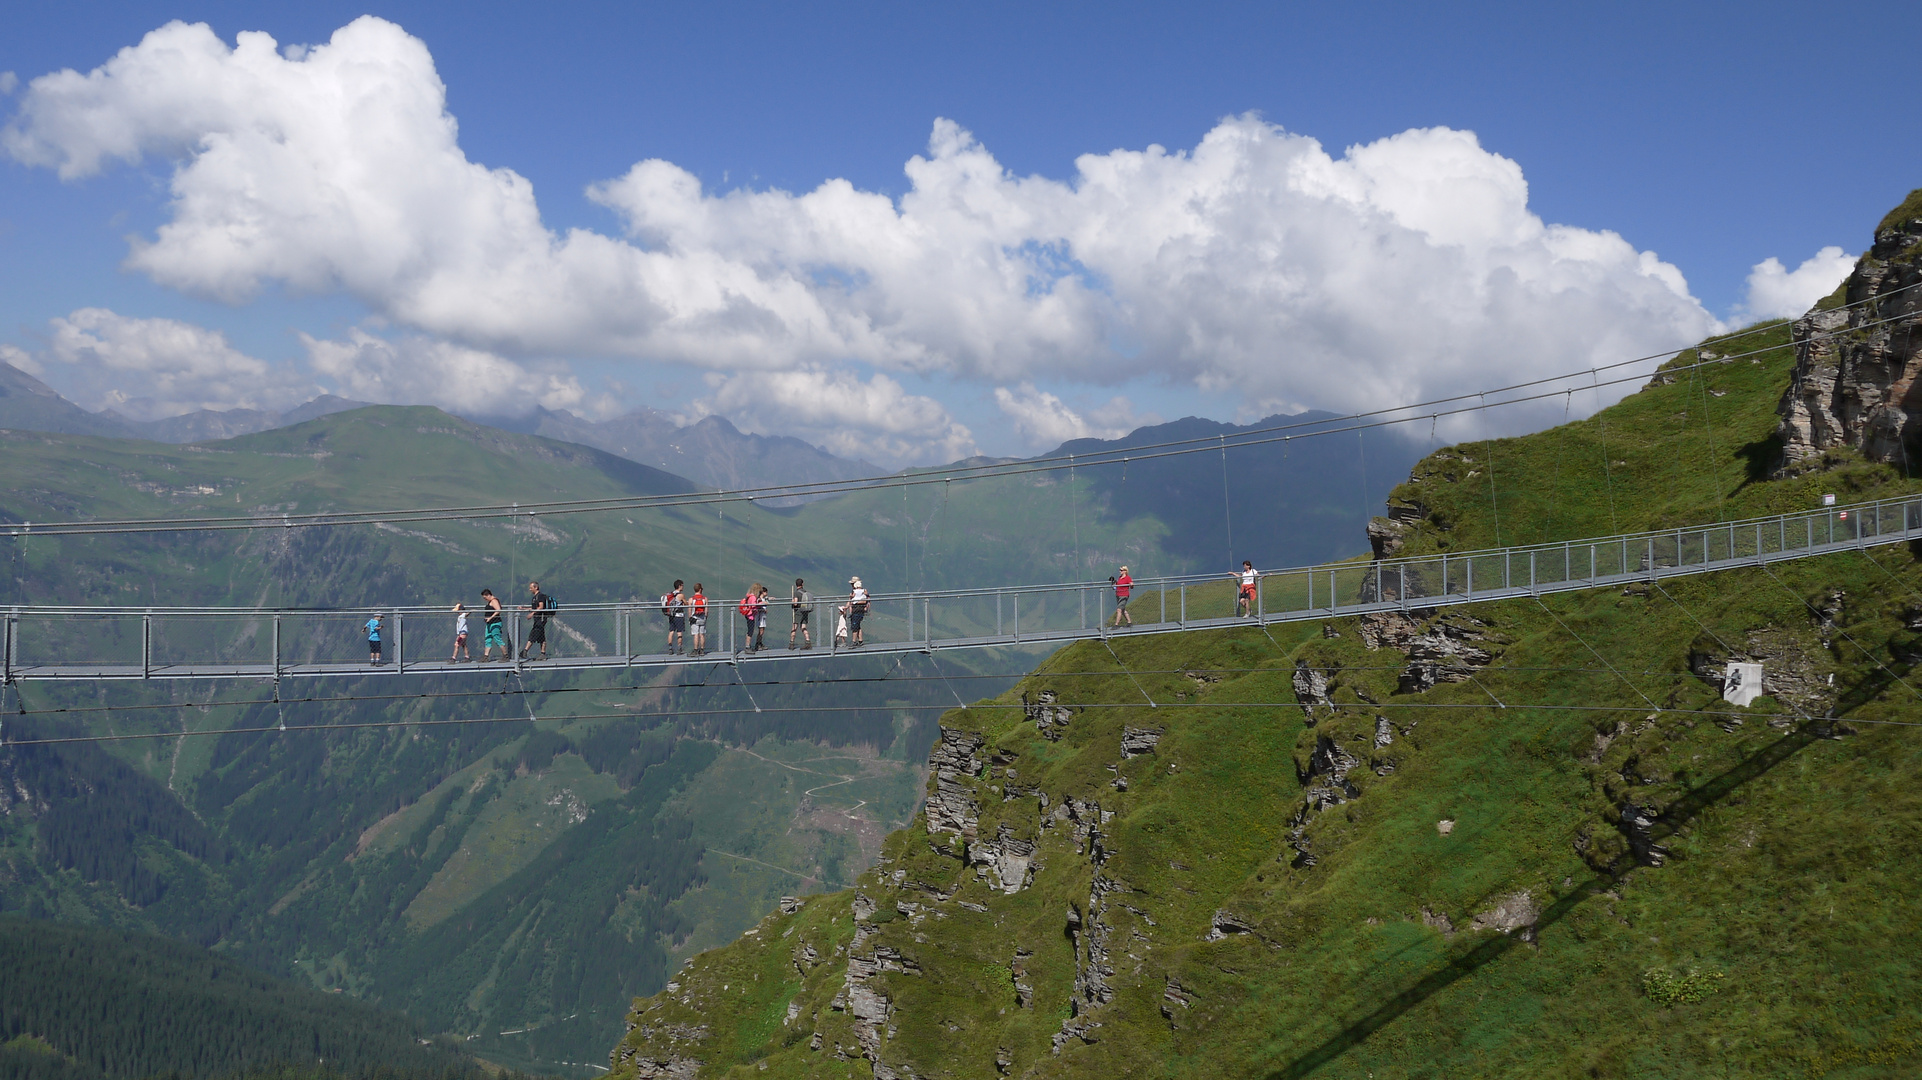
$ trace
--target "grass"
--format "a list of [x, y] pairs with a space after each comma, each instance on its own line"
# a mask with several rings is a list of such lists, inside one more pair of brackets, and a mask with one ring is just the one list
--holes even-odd
[[[1403, 652], [1365, 647], [1358, 620], [1128, 640], [1080, 644], [1064, 649], [1008, 693], [942, 717], [944, 727], [981, 734], [980, 776], [958, 778], [980, 811], [968, 840], [929, 831], [925, 816], [887, 839], [880, 861], [849, 890], [767, 918], [754, 936], [694, 959], [675, 992], [637, 1001], [627, 1047], [702, 1060], [704, 1076], [865, 1077], [854, 1018], [831, 1003], [847, 984], [846, 957], [797, 966], [795, 941], [852, 929], [857, 894], [874, 903], [859, 953], [903, 956], [917, 971], [884, 970], [866, 982], [891, 999], [879, 1056], [923, 1076], [1493, 1077], [1886, 1076], [1922, 1067], [1922, 903], [1907, 886], [1922, 870], [1922, 744], [1904, 724], [1922, 723], [1922, 641], [1908, 626], [1922, 606], [1922, 567], [1908, 549], [1885, 548], [1663, 584], [1486, 605], [1456, 617], [1495, 658], [1474, 680], [1402, 693]], [[1917, 489], [1899, 470], [1835, 454], [1814, 474], [1773, 480], [1775, 405], [1787, 380], [1786, 326], [1772, 323], [1703, 348], [1763, 353], [1673, 375], [1589, 419], [1528, 437], [1446, 448], [1423, 461], [1395, 498], [1426, 509], [1404, 551], [1417, 554], [1713, 521]], [[1692, 670], [1733, 653], [1764, 653], [1770, 672], [1803, 680], [1738, 711]], [[1003, 833], [1036, 843], [1033, 883], [1010, 896], [965, 851]], [[1354, 758], [1346, 800], [1299, 819], [1313, 765], [1334, 747]], [[1329, 673], [1334, 714], [1309, 727], [1290, 685], [1297, 662]], [[1057, 741], [1045, 737], [1020, 706], [1045, 689], [1076, 711]], [[1105, 934], [1107, 1002], [1087, 998], [1090, 926]], [[1119, 743], [1126, 728], [1163, 728], [1153, 753], [1123, 759]], [[1534, 913], [1506, 931], [1484, 928], [1520, 904]], [[666, 1025], [705, 1024], [706, 1038], [667, 1040]], [[1810, 613], [1840, 591], [1833, 627]], [[773, 1008], [788, 994], [802, 1006], [791, 1024]], [[1099, 1024], [1059, 1045], [1066, 1021]]]

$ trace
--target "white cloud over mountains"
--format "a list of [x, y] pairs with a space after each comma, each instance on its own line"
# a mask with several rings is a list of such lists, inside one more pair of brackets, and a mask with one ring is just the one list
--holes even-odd
[[27, 370], [47, 371], [47, 360], [67, 366], [92, 393], [80, 395], [80, 404], [96, 409], [109, 408], [137, 420], [157, 419], [205, 408], [282, 409], [309, 399], [321, 390], [292, 369], [274, 366], [234, 349], [223, 333], [170, 319], [125, 317], [103, 308], [84, 308], [50, 321], [48, 347]]
[[[691, 365], [715, 373], [696, 410], [722, 411], [747, 428], [811, 436], [840, 452], [928, 460], [973, 447], [972, 436], [938, 401], [907, 393], [890, 373], [943, 377], [988, 390], [1029, 446], [1112, 429], [1032, 384], [1101, 386], [1148, 378], [1233, 395], [1244, 418], [1302, 406], [1352, 412], [1575, 369], [1687, 344], [1718, 328], [1675, 268], [1613, 234], [1545, 223], [1530, 211], [1521, 167], [1482, 148], [1472, 133], [1441, 128], [1411, 130], [1332, 156], [1316, 141], [1247, 115], [1222, 121], [1190, 151], [1122, 150], [1081, 156], [1069, 180], [1013, 176], [958, 124], [937, 120], [926, 153], [906, 163], [910, 189], [897, 200], [833, 179], [810, 191], [709, 191], [684, 168], [650, 159], [586, 192], [619, 215], [625, 235], [547, 228], [526, 178], [467, 160], [429, 50], [394, 24], [363, 16], [317, 47], [280, 49], [267, 34], [242, 34], [231, 49], [203, 25], [167, 24], [87, 74], [66, 70], [31, 80], [0, 142], [13, 158], [78, 180], [117, 162], [172, 161], [170, 218], [129, 253], [128, 266], [171, 288], [241, 304], [266, 286], [351, 295], [408, 332], [397, 344], [358, 331], [343, 342], [308, 342], [311, 362], [343, 383], [432, 396], [441, 370], [485, 370], [517, 400], [568, 402], [583, 392], [553, 357]], [[1103, 408], [1118, 420], [1132, 415], [1122, 400]]]
[[1788, 270], [1778, 258], [1771, 257], [1753, 267], [1747, 279], [1747, 298], [1744, 308], [1748, 317], [1755, 319], [1780, 318], [1797, 318], [1837, 288], [1854, 269], [1858, 256], [1847, 254], [1837, 245], [1823, 248], [1792, 271]]

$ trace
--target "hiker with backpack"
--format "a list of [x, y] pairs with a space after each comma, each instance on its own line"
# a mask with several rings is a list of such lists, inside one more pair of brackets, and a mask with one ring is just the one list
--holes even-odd
[[683, 652], [683, 637], [685, 626], [685, 602], [682, 590], [684, 581], [676, 578], [671, 588], [661, 598], [661, 611], [667, 622], [667, 639], [666, 654], [673, 655]]
[[703, 584], [696, 582], [687, 603], [688, 613], [688, 629], [692, 639], [692, 655], [706, 655], [707, 600]]
[[796, 577], [791, 593], [791, 608], [792, 620], [788, 650], [796, 649], [797, 633], [803, 642], [802, 649], [812, 649], [809, 624], [815, 601], [812, 595], [805, 587], [803, 579]]
[[538, 660], [545, 660], [547, 656], [547, 624], [555, 605], [550, 597], [542, 591], [538, 582], [529, 582], [530, 603], [522, 610], [529, 612], [531, 617], [530, 627], [519, 654], [521, 659], [527, 659], [528, 650], [536, 644], [540, 646]]

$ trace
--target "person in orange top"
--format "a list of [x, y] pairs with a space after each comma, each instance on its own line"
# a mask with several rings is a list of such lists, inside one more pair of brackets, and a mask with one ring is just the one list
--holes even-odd
[[1115, 614], [1111, 622], [1113, 626], [1132, 625], [1132, 621], [1128, 611], [1133, 582], [1128, 566], [1124, 565], [1119, 568], [1118, 576], [1111, 578], [1115, 596]]
[[689, 633], [692, 639], [692, 655], [704, 655], [706, 651], [705, 646], [707, 614], [707, 602], [702, 583], [696, 582], [687, 603], [689, 618]]

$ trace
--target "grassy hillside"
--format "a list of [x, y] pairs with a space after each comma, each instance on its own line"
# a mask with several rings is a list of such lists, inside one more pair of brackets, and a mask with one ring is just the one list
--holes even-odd
[[[695, 958], [661, 994], [637, 1002], [613, 1061], [616, 1075], [789, 1076], [1605, 1077], [1909, 1075], [1922, 1066], [1922, 903], [1907, 884], [1922, 872], [1922, 688], [1922, 567], [1909, 549], [1883, 549], [1664, 584], [1431, 613], [1115, 642], [1071, 646], [1006, 694], [944, 715], [925, 808], [853, 887], [771, 915], [738, 943]], [[1792, 360], [1780, 325], [1705, 346], [1674, 364], [1773, 346], [1761, 355], [1667, 376], [1594, 418], [1528, 437], [1451, 447], [1427, 457], [1395, 495], [1406, 554], [1656, 527], [1917, 489], [1900, 471], [1835, 453], [1819, 473], [1773, 481], [1775, 412]], [[1744, 710], [1725, 703], [1716, 681], [1730, 656], [1763, 661], [1769, 693]]]
[[158, 1075], [199, 1078], [270, 1074], [289, 1069], [318, 1076], [416, 1078], [420, 1080], [481, 1080], [487, 1072], [449, 1040], [435, 1041], [410, 1018], [357, 1001], [261, 974], [190, 946], [151, 936], [0, 917], [0, 1077], [65, 1077], [71, 1080], [129, 1080]]

